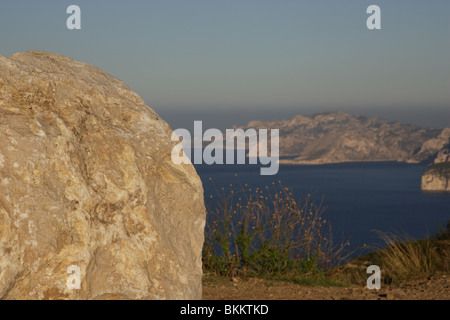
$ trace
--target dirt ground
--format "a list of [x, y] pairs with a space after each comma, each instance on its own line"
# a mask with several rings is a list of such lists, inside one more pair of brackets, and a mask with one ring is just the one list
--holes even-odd
[[435, 275], [411, 280], [407, 282], [394, 286], [390, 285], [382, 286], [380, 290], [370, 290], [366, 287], [360, 286], [338, 287], [317, 287], [305, 286], [287, 282], [282, 282], [259, 279], [233, 279], [233, 281], [209, 275], [204, 277], [203, 286], [203, 300], [210, 300], [318, 300], [450, 300], [450, 275]]

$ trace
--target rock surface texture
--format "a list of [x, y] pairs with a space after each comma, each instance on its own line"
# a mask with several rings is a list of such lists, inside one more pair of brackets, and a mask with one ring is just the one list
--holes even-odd
[[[202, 272], [201, 255], [205, 217], [202, 184], [192, 165], [176, 165], [171, 162], [171, 151], [175, 143], [170, 140], [172, 132], [166, 123], [121, 81], [90, 65], [78, 62], [63, 56], [41, 52], [14, 53], [10, 58], [0, 57], [0, 298], [7, 299], [202, 299]], [[76, 275], [66, 272], [72, 264], [80, 268], [80, 289], [70, 289], [68, 279], [76, 286]]]

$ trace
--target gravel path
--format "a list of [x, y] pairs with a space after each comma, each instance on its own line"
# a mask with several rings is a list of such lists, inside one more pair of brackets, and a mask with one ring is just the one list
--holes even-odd
[[370, 290], [364, 287], [353, 286], [341, 288], [339, 287], [315, 287], [303, 286], [291, 283], [273, 281], [258, 279], [235, 279], [231, 281], [225, 279], [210, 277], [204, 280], [203, 289], [203, 300], [250, 300], [254, 299], [259, 300], [450, 300], [450, 275], [434, 275], [426, 278], [415, 279], [395, 286], [391, 285], [387, 286], [382, 286], [381, 290]]

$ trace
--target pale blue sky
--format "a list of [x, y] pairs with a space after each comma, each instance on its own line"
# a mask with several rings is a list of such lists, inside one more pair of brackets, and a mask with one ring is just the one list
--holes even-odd
[[[204, 120], [212, 126], [223, 127], [245, 123], [251, 119], [283, 119], [293, 115], [335, 110], [380, 116], [405, 122], [441, 127], [450, 125], [450, 0], [419, 0], [326, 0], [305, 1], [297, 0], [202, 0], [107, 1], [103, 0], [79, 1], [45, 1], [2, 0], [0, 6], [0, 54], [6, 56], [19, 51], [40, 50], [58, 53], [95, 65], [124, 81], [175, 128], [196, 120]], [[72, 4], [80, 5], [82, 14], [82, 30], [72, 32], [66, 28], [66, 8]], [[370, 31], [366, 28], [366, 8], [372, 4], [380, 5], [382, 12], [382, 30]]]

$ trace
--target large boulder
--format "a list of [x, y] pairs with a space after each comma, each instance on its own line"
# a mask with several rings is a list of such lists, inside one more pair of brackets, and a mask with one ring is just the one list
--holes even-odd
[[[172, 130], [142, 99], [122, 82], [97, 68], [59, 55], [42, 52], [15, 53], [9, 59], [0, 55], [0, 298], [7, 299], [201, 299], [201, 281], [202, 271], [201, 254], [204, 236], [205, 212], [202, 183], [192, 165], [175, 165], [171, 160], [171, 151], [175, 143], [171, 141]], [[80, 289], [76, 289], [77, 279], [81, 280]]]

